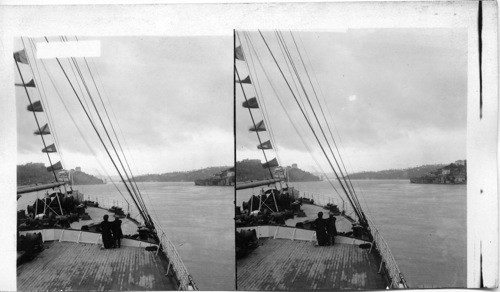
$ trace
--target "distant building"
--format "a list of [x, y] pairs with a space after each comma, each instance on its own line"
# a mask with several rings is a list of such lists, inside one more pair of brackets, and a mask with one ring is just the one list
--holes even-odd
[[465, 165], [466, 161], [467, 160], [458, 160], [454, 162], [456, 163], [454, 164], [459, 165]]
[[81, 167], [76, 167], [75, 170], [79, 172], [81, 172]]
[[450, 169], [447, 169], [443, 168], [442, 171], [442, 175], [450, 174]]
[[298, 167], [298, 166], [295, 162], [293, 165], [292, 163], [292, 168], [293, 168], [297, 169]]
[[234, 167], [227, 169], [215, 174], [211, 177], [206, 179], [203, 179], [195, 180], [195, 185], [208, 186], [231, 186], [235, 184], [235, 171]]

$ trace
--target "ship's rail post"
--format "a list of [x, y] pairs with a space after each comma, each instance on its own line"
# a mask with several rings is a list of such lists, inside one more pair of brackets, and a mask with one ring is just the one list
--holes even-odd
[[191, 276], [188, 272], [181, 258], [176, 249], [174, 244], [170, 241], [164, 232], [160, 230], [162, 234], [159, 238], [162, 250], [166, 255], [169, 261], [169, 271], [171, 268], [179, 282], [179, 290], [198, 290]]
[[385, 266], [391, 282], [391, 288], [409, 288], [405, 279], [402, 272], [400, 271], [395, 259], [387, 243], [373, 223], [369, 218], [371, 228], [375, 231], [372, 234], [374, 238], [373, 239], [372, 248], [374, 243], [375, 247], [378, 251], [381, 257], [381, 262], [380, 266], [379, 273], [382, 271], [382, 267]]

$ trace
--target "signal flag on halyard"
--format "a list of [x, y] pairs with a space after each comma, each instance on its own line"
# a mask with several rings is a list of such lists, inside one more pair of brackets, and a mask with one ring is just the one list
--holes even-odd
[[24, 64], [28, 64], [28, 61], [25, 50], [23, 48], [23, 50], [15, 52], [14, 55], [15, 62], [16, 61]]
[[270, 140], [268, 140], [257, 146], [258, 149], [265, 149], [263, 150], [273, 149], [271, 144]]
[[249, 131], [253, 131], [257, 132], [266, 131], [265, 124], [264, 126], [264, 121], [262, 120], [254, 126], [249, 129]]
[[31, 104], [33, 105], [28, 105], [27, 108], [28, 111], [37, 112], [43, 112], [43, 108], [40, 101], [35, 101], [35, 102]]
[[235, 51], [235, 55], [236, 59], [240, 60], [241, 61], [245, 61], [244, 55], [242, 49], [241, 45], [240, 47], [239, 45], [238, 47], [236, 47]]
[[61, 162], [60, 161], [55, 164], [47, 168], [47, 171], [50, 172], [57, 170], [63, 169]]
[[[248, 84], [252, 84], [251, 79], [250, 81], [250, 76], [247, 76], [246, 78], [240, 81], [239, 82], [243, 84], [244, 83]], [[237, 80], [236, 82], [238, 82]]]
[[248, 101], [243, 102], [242, 105], [244, 108], [259, 108], [258, 101], [257, 103], [256, 97], [251, 97], [253, 98], [248, 99]]
[[34, 80], [32, 78], [32, 80], [24, 85], [24, 84], [19, 83], [15, 83], [15, 86], [17, 86], [24, 87], [22, 86], [29, 87], [34, 87], [32, 88], [36, 87], [35, 84]]
[[69, 172], [65, 170], [63, 170], [59, 172], [58, 171], [57, 175], [59, 179], [59, 180], [64, 181], [69, 181]]
[[56, 148], [54, 144], [52, 144], [43, 149], [42, 150], [43, 153], [52, 153], [57, 152]]
[[49, 129], [48, 124], [46, 124], [39, 130], [37, 130], [33, 133], [36, 135], [45, 135], [50, 134], [50, 130]]
[[278, 163], [276, 159], [277, 158], [275, 158], [270, 161], [266, 163], [263, 163], [262, 166], [264, 168], [276, 167], [280, 165]]

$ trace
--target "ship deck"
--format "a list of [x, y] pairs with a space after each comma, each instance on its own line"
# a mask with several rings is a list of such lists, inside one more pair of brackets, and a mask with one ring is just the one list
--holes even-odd
[[[301, 208], [307, 216], [303, 217], [296, 217], [286, 220], [285, 223], [288, 226], [295, 227], [296, 223], [301, 222], [308, 220], [316, 220], [318, 212], [324, 212], [324, 219], [328, 218], [328, 210], [326, 210], [322, 207], [317, 205], [307, 204], [302, 204]], [[340, 216], [335, 216], [337, 220], [336, 221], [336, 227], [338, 232], [347, 232], [352, 231], [352, 223], [344, 217], [339, 215]]]
[[237, 261], [237, 290], [298, 290], [321, 289], [340, 289], [345, 290], [368, 289], [385, 289], [387, 285], [382, 275], [378, 274], [378, 270], [380, 263], [376, 256], [367, 249], [361, 249], [357, 245], [337, 243], [333, 246], [315, 246], [311, 241], [265, 238], [260, 238], [259, 246], [246, 257]]
[[122, 247], [118, 249], [101, 249], [99, 245], [69, 242], [44, 242], [45, 249], [31, 261], [17, 267], [17, 289], [25, 291], [38, 291], [84, 290], [88, 291], [95, 290], [115, 290], [119, 291], [128, 290], [172, 290], [177, 288], [172, 278], [167, 275], [165, 260], [151, 251], [147, 251], [142, 247]]
[[[90, 220], [81, 220], [71, 223], [71, 228], [73, 229], [80, 230], [83, 225], [100, 224], [103, 220], [103, 215], [108, 215], [110, 223], [116, 219], [113, 213], [108, 211], [107, 209], [94, 207], [87, 207], [85, 211], [90, 217]], [[122, 221], [121, 228], [124, 235], [132, 235], [138, 233], [137, 229], [138, 227], [136, 223], [124, 217], [121, 221]]]

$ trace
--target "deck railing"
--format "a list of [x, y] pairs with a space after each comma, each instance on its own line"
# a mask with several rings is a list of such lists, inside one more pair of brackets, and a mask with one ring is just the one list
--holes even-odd
[[381, 270], [383, 265], [384, 265], [389, 275], [391, 281], [390, 288], [409, 288], [402, 272], [400, 271], [395, 259], [387, 243], [373, 223], [369, 218], [368, 220], [372, 230], [373, 240], [374, 246], [378, 251], [382, 259], [380, 268], [379, 269], [379, 273]]
[[164, 253], [168, 256], [169, 262], [168, 270], [173, 269], [173, 270], [179, 281], [179, 290], [198, 290], [191, 276], [188, 272], [183, 262], [174, 245], [162, 230], [159, 237], [162, 249]]

